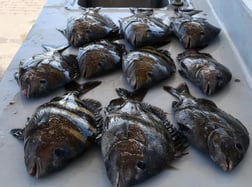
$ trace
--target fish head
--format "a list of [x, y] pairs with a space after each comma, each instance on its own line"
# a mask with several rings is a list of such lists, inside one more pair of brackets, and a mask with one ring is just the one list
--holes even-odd
[[[46, 121], [45, 123], [40, 125], [39, 130], [32, 130], [26, 133], [27, 138], [25, 138], [24, 152], [25, 164], [27, 169], [27, 173], [38, 178], [42, 177], [62, 168], [74, 157], [78, 155], [84, 150], [86, 145], [83, 145], [83, 141], [74, 130], [69, 127], [63, 128], [59, 128], [53, 125], [55, 127], [50, 127]], [[73, 137], [69, 136], [69, 133], [72, 133], [77, 136]], [[52, 123], [56, 122], [55, 118], [51, 120], [55, 122], [49, 122]], [[61, 124], [57, 125], [60, 126], [64, 126]], [[57, 121], [57, 123], [61, 123], [60, 121]]]
[[[149, 177], [148, 168], [148, 162], [146, 162], [143, 156], [143, 155], [132, 154], [124, 152], [118, 153], [117, 151], [113, 151], [110, 155], [109, 160], [108, 162], [105, 162], [107, 171], [107, 174], [113, 186], [124, 187], [132, 185], [140, 182], [144, 180]], [[129, 141], [128, 145], [123, 145], [128, 147], [131, 146]], [[134, 149], [135, 146], [131, 147]]]
[[31, 70], [25, 72], [24, 74], [20, 75], [20, 79], [19, 81], [21, 89], [21, 93], [22, 92], [24, 96], [29, 97], [35, 96], [40, 94], [42, 93], [46, 93], [48, 89], [48, 78], [47, 80], [48, 75], [45, 74], [47, 73], [41, 73], [36, 71], [32, 69], [29, 69]]
[[37, 139], [31, 139], [27, 145], [25, 149], [25, 162], [28, 174], [32, 176], [34, 176], [38, 178], [42, 177], [53, 171], [61, 168], [64, 164], [65, 158], [69, 150], [66, 149], [66, 147], [52, 145], [45, 143], [41, 144]]
[[152, 146], [146, 146], [147, 142], [146, 136], [141, 129], [132, 124], [127, 128], [127, 132], [123, 130], [125, 128], [120, 129], [117, 133], [115, 138], [118, 140], [112, 147], [106, 157], [105, 161], [105, 165], [107, 172], [108, 177], [110, 180], [113, 186], [122, 187], [130, 186], [144, 181], [160, 172], [166, 165], [164, 159], [159, 155], [164, 153], [158, 153], [152, 149]]
[[204, 34], [205, 34], [203, 29], [199, 23], [197, 22], [193, 22], [194, 21], [190, 22], [186, 22], [183, 24], [183, 28], [182, 26], [179, 31], [180, 39], [181, 42], [186, 49], [198, 48], [200, 46], [204, 46], [207, 44], [203, 43], [201, 42], [203, 42]]
[[227, 70], [225, 71], [224, 67], [223, 70], [219, 68], [218, 70], [215, 65], [213, 65], [209, 64], [211, 65], [206, 65], [200, 69], [199, 73], [198, 74], [201, 80], [201, 87], [202, 91], [206, 94], [211, 95], [214, 93], [215, 93], [223, 87], [230, 81], [232, 76], [230, 72]]
[[209, 150], [209, 154], [212, 160], [218, 165], [225, 171], [230, 171], [236, 166], [237, 166], [242, 159], [246, 152], [248, 145], [244, 139], [240, 136], [233, 134], [232, 135], [226, 131], [222, 129], [218, 129], [211, 133], [211, 138], [209, 138], [208, 142]]
[[146, 43], [144, 42], [149, 42], [152, 37], [152, 32], [147, 24], [143, 24], [136, 22], [136, 24], [134, 24], [132, 23], [124, 32], [128, 34], [125, 36], [129, 37], [126, 39], [135, 47], [139, 47], [144, 45]]

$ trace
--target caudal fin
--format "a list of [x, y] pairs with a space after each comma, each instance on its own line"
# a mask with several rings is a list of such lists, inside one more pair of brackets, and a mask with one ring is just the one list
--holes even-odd
[[16, 129], [11, 129], [10, 134], [14, 136], [16, 138], [23, 141], [24, 139], [24, 129], [18, 128], [14, 128]]
[[101, 84], [101, 81], [89, 81], [82, 84], [80, 84], [76, 82], [73, 81], [66, 85], [65, 86], [66, 91], [78, 91], [80, 95], [82, 95], [86, 93], [96, 87]]
[[143, 89], [137, 90], [133, 92], [131, 92], [127, 90], [122, 88], [118, 88], [117, 90], [116, 88], [116, 91], [118, 95], [119, 96], [124, 99], [131, 99], [139, 101], [142, 101], [146, 94], [148, 90], [149, 89]]
[[172, 95], [176, 97], [177, 98], [181, 98], [183, 96], [191, 96], [189, 89], [186, 83], [182, 83], [176, 88], [175, 88], [168, 86], [164, 86], [163, 89], [168, 92]]

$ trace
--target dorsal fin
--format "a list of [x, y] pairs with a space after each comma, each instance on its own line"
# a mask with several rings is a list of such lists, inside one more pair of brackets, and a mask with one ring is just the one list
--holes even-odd
[[82, 100], [85, 107], [86, 108], [92, 112], [95, 116], [96, 126], [98, 132], [97, 134], [96, 141], [99, 145], [101, 136], [103, 124], [103, 118], [101, 114], [102, 106], [100, 102], [92, 99], [84, 99]]
[[181, 134], [170, 122], [167, 118], [166, 115], [166, 114], [161, 108], [144, 103], [141, 103], [142, 108], [154, 114], [159, 118], [161, 119], [162, 123], [166, 129], [167, 129], [170, 134], [172, 141], [174, 145], [175, 151], [174, 159], [176, 159], [185, 155], [189, 153], [185, 152], [185, 151], [189, 144], [188, 143], [186, 137]]

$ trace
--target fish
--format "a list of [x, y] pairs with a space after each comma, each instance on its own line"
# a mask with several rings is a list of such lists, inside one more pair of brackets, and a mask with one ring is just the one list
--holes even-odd
[[202, 49], [209, 45], [210, 43], [216, 39], [219, 34], [221, 30], [221, 29], [209, 23], [205, 18], [195, 17], [187, 15], [184, 15], [180, 16], [171, 18], [171, 22], [170, 27], [173, 33], [179, 40], [182, 45], [185, 49]]
[[18, 72], [15, 73], [14, 76], [20, 88], [21, 92], [24, 96], [28, 98], [33, 97], [39, 97], [47, 95], [53, 91], [69, 83], [69, 82], [77, 80], [80, 74], [77, 59], [76, 61], [76, 56], [70, 54], [68, 55], [62, 55], [63, 51], [69, 46], [63, 46], [56, 48], [50, 46], [44, 45], [46, 51], [40, 54], [37, 54], [25, 60], [20, 62]]
[[100, 41], [95, 42], [85, 45], [84, 47], [80, 47], [78, 52], [77, 59], [81, 72], [81, 76], [85, 78], [91, 78], [96, 77], [100, 75], [108, 73], [121, 67], [122, 60], [122, 56], [125, 48], [123, 44], [120, 44], [115, 42], [111, 42], [107, 40], [102, 40]]
[[171, 32], [170, 28], [168, 24], [164, 23], [162, 19], [154, 16], [152, 16], [153, 10], [154, 9], [149, 9], [151, 10], [141, 11], [141, 10], [133, 12], [134, 14], [130, 16], [122, 18], [119, 21], [120, 26], [120, 30], [125, 39], [133, 48], [137, 48], [149, 45], [156, 45], [158, 46], [166, 44], [170, 42], [171, 36]]
[[187, 154], [185, 151], [188, 145], [185, 139], [168, 120], [164, 111], [159, 108], [146, 103], [141, 102], [147, 90], [143, 90], [136, 92], [130, 92], [122, 87], [116, 90], [119, 97], [110, 101], [109, 105], [105, 109], [105, 116], [103, 130], [101, 140], [101, 150], [108, 178], [114, 187], [125, 187], [140, 183], [158, 174], [165, 169], [171, 167], [173, 161]]
[[164, 90], [176, 97], [179, 101], [173, 101], [172, 106], [173, 113], [175, 120], [178, 125], [181, 132], [188, 140], [192, 145], [202, 152], [209, 156], [212, 161], [224, 171], [231, 171], [241, 162], [245, 155], [249, 146], [250, 139], [248, 130], [239, 120], [221, 109], [212, 101], [207, 99], [194, 97], [190, 94], [188, 86], [184, 83], [175, 88], [168, 86], [164, 86]]
[[184, 52], [179, 54], [178, 53], [177, 60], [181, 68], [178, 71], [182, 77], [183, 77], [189, 80], [195, 85], [199, 87], [203, 93], [208, 95], [212, 95], [218, 92], [224, 88], [230, 81], [232, 77], [232, 74], [228, 68], [221, 64], [209, 54], [207, 53], [201, 53], [195, 50], [188, 50]]
[[169, 5], [171, 5], [175, 7], [179, 7], [184, 5], [184, 0], [169, 0]]
[[9, 132], [15, 137], [24, 141], [24, 159], [26, 168], [29, 175], [39, 178], [46, 176], [67, 166], [70, 162], [86, 152], [91, 147], [95, 145], [99, 140], [99, 135], [100, 137], [103, 122], [103, 118], [101, 114], [102, 107], [100, 102], [92, 99], [80, 99], [80, 95], [99, 85], [101, 81], [94, 81], [92, 82], [87, 82], [82, 85], [82, 91], [70, 91], [61, 96], [57, 96], [50, 101], [38, 106], [34, 113], [28, 120], [24, 128], [14, 128]]
[[86, 44], [99, 39], [102, 39], [111, 37], [111, 38], [115, 37], [115, 38], [119, 37], [119, 28], [108, 16], [100, 14], [99, 12], [100, 8], [91, 8], [86, 10], [87, 11], [83, 13], [83, 15], [76, 17], [71, 17], [67, 20], [67, 24], [66, 28], [62, 30], [58, 29], [67, 39], [70, 45], [74, 47], [80, 47]]
[[171, 77], [176, 71], [176, 67], [174, 62], [170, 55], [170, 54], [167, 50], [159, 49], [149, 46], [148, 46], [135, 50], [131, 51], [123, 55], [122, 68], [124, 77], [129, 84], [134, 90], [138, 90], [144, 88], [149, 88], [155, 84], [161, 82], [161, 81]]

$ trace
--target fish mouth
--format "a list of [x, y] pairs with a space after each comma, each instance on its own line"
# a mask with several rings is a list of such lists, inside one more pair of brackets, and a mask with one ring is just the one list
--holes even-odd
[[189, 49], [192, 47], [192, 42], [190, 37], [188, 37], [186, 41], [186, 47], [184, 48]]
[[22, 92], [24, 96], [29, 97], [30, 96], [31, 88], [30, 84], [28, 84], [27, 88], [23, 89]]
[[33, 167], [30, 167], [28, 171], [29, 175], [34, 176], [38, 175], [37, 174], [37, 164], [34, 162], [32, 166]]
[[233, 162], [229, 159], [228, 158], [225, 160], [225, 164], [222, 165], [222, 169], [225, 171], [231, 171], [233, 168]]
[[31, 167], [29, 167], [28, 172], [28, 174], [37, 178], [38, 178], [43, 175], [41, 173], [40, 170], [41, 172], [41, 167], [40, 162], [36, 161], [34, 161], [31, 165]]
[[208, 82], [205, 87], [204, 89], [204, 93], [209, 94], [207, 95], [211, 95], [212, 92], [211, 89], [210, 83]]
[[115, 180], [113, 186], [116, 187], [125, 187], [129, 185], [127, 184], [125, 184], [125, 182], [122, 177], [120, 171], [117, 171]]

